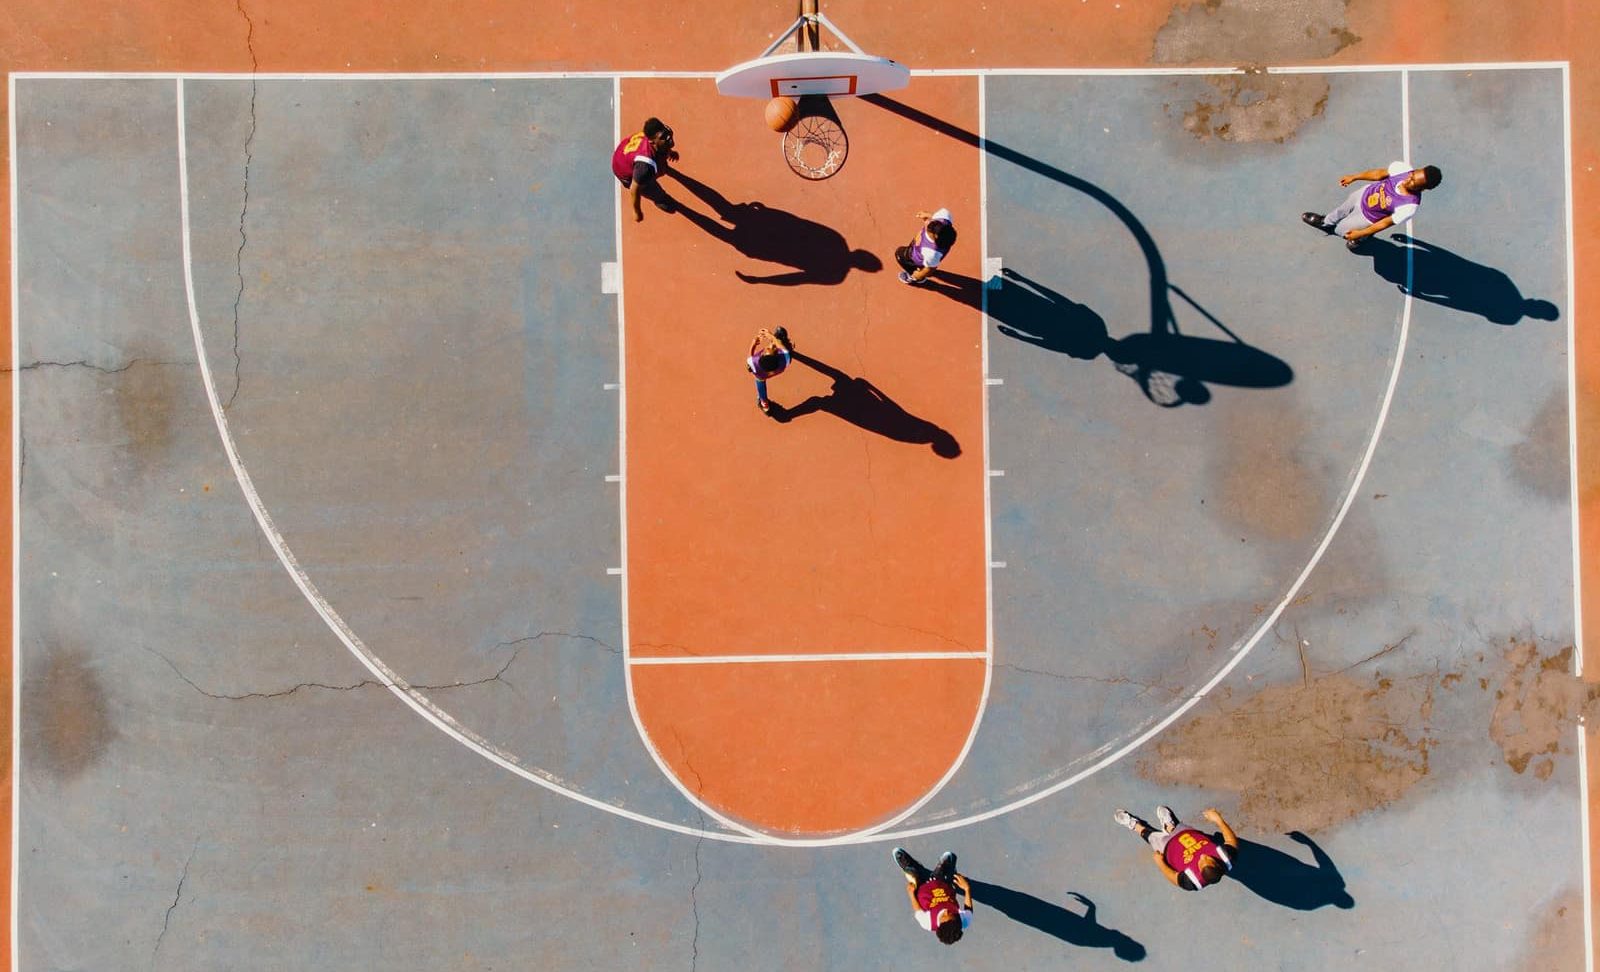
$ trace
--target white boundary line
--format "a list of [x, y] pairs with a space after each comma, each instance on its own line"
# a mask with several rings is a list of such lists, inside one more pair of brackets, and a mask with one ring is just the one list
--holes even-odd
[[626, 663], [631, 666], [668, 666], [724, 664], [878, 662], [949, 660], [988, 660], [988, 652], [960, 652], [908, 651], [904, 652], [883, 652], [725, 655], [691, 656], [658, 656], [630, 657]]
[[10, 932], [10, 969], [20, 970], [19, 921], [20, 824], [21, 804], [20, 794], [21, 760], [20, 744], [21, 666], [22, 646], [20, 636], [21, 541], [20, 490], [22, 441], [20, 431], [20, 306], [19, 211], [16, 73], [8, 76], [8, 129], [10, 253], [10, 345], [12, 369], [11, 473], [12, 531], [11, 625], [12, 669], [11, 770], [11, 834], [10, 913], [8, 917]]
[[1570, 71], [1563, 67], [1562, 76], [1563, 128], [1566, 207], [1567, 335], [1570, 503], [1572, 519], [1574, 598], [1575, 675], [1582, 677], [1584, 652], [1583, 648], [1581, 547], [1578, 468], [1576, 339], [1576, 281]]
[[[640, 717], [635, 700], [630, 625], [627, 495], [628, 491], [626, 435], [628, 388], [624, 294], [626, 289], [623, 256], [621, 193], [613, 192], [615, 240], [617, 328], [618, 438], [619, 500], [620, 611], [625, 689], [629, 713], [642, 744], [665, 778], [701, 813], [728, 828], [756, 840], [763, 840], [765, 835], [732, 820], [706, 804], [680, 780], [663, 758]], [[613, 147], [623, 139], [621, 77], [613, 79]]]
[[[721, 71], [685, 71], [537, 71], [515, 72], [275, 72], [159, 72], [29, 71], [12, 73], [12, 78], [75, 80], [181, 80], [354, 81], [646, 79], [714, 79]], [[1025, 67], [987, 68], [912, 68], [912, 77], [957, 77], [1046, 76], [1117, 77], [1201, 76], [1252, 73], [1249, 69], [1233, 65], [1204, 66], [1071, 68]], [[1566, 68], [1569, 61], [1494, 62], [1355, 65], [1291, 65], [1266, 67], [1266, 74], [1315, 74], [1432, 72], [1526, 70]]]
[[[1573, 571], [1574, 675], [1581, 679], [1584, 669], [1583, 603], [1577, 432], [1576, 309], [1576, 281], [1570, 68], [1563, 64], [1562, 73], [1563, 145], [1566, 206], [1567, 336], [1570, 494]], [[1590, 842], [1590, 799], [1587, 760], [1587, 726], [1581, 717], [1576, 728], [1579, 769], [1583, 875], [1584, 947], [1586, 972], [1595, 972], [1593, 881], [1594, 854]]]

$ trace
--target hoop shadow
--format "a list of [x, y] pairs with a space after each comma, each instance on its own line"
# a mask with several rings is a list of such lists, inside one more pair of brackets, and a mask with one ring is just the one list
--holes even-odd
[[[1161, 252], [1147, 229], [1125, 204], [1094, 183], [884, 95], [868, 94], [860, 99], [1085, 195], [1102, 205], [1121, 221], [1138, 246], [1147, 263], [1150, 312], [1149, 334], [1129, 345], [1132, 336], [1119, 342], [1121, 358], [1109, 349], [1105, 352], [1123, 373], [1134, 379], [1151, 402], [1168, 407], [1184, 404], [1203, 404], [1211, 398], [1205, 380], [1248, 387], [1273, 387], [1293, 381], [1293, 371], [1285, 362], [1246, 344], [1188, 294], [1170, 282]], [[1170, 295], [1175, 293], [1233, 340], [1226, 342], [1186, 337], [1178, 331]], [[981, 283], [965, 278], [952, 294], [981, 307]], [[1041, 333], [1012, 324], [1013, 330], [1042, 337]], [[1043, 300], [1055, 303], [1059, 297], [1040, 296]], [[1187, 372], [1162, 365], [1182, 366]], [[1065, 346], [1056, 349], [1071, 354]], [[1083, 307], [1066, 301], [1073, 308]]]
[[881, 94], [868, 94], [858, 98], [916, 123], [1088, 196], [1108, 209], [1121, 221], [1135, 240], [1146, 260], [1149, 272], [1149, 290], [1152, 333], [1164, 331], [1173, 316], [1168, 296], [1168, 279], [1163, 258], [1152, 236], [1134, 214], [1113, 195], [1093, 183], [1013, 149]]
[[1142, 961], [1147, 956], [1147, 949], [1142, 943], [1121, 932], [1099, 925], [1096, 919], [1097, 908], [1093, 901], [1075, 891], [1067, 894], [1085, 906], [1082, 916], [1060, 906], [1026, 893], [969, 878], [974, 899], [1018, 922], [1029, 926], [1071, 945], [1089, 948], [1110, 948], [1116, 957], [1128, 962]]
[[1343, 877], [1327, 854], [1308, 836], [1297, 830], [1284, 835], [1310, 849], [1315, 864], [1308, 864], [1282, 851], [1242, 838], [1238, 866], [1228, 875], [1263, 899], [1294, 910], [1309, 911], [1331, 906], [1346, 910], [1355, 907], [1355, 901], [1348, 892]]
[[[1469, 260], [1435, 244], [1402, 234], [1392, 234], [1387, 240], [1369, 236], [1356, 253], [1372, 258], [1374, 271], [1399, 289], [1419, 299], [1482, 317], [1495, 324], [1512, 327], [1525, 318], [1549, 321], [1558, 319], [1560, 310], [1550, 301], [1524, 297], [1517, 286], [1503, 271]], [[1412, 261], [1411, 288], [1407, 288], [1407, 255]]]
[[714, 219], [679, 201], [672, 209], [702, 230], [749, 258], [793, 267], [793, 271], [756, 276], [736, 270], [736, 275], [745, 283], [790, 286], [805, 284], [834, 285], [841, 283], [852, 269], [878, 273], [884, 265], [875, 254], [860, 248], [852, 250], [838, 230], [780, 209], [771, 208], [758, 201], [732, 203], [716, 190], [674, 167], [665, 172], [716, 213]]
[[826, 412], [868, 431], [901, 442], [930, 445], [934, 453], [942, 458], [953, 459], [960, 455], [960, 445], [953, 435], [935, 424], [907, 412], [867, 379], [851, 376], [811, 356], [795, 351], [791, 358], [831, 379], [833, 384], [830, 395], [811, 397], [789, 409], [775, 404], [771, 415], [780, 422], [787, 422], [817, 412]]
[[[1002, 335], [1080, 360], [1092, 360], [1104, 354], [1120, 372], [1132, 378], [1151, 401], [1167, 407], [1183, 404], [1203, 404], [1211, 399], [1208, 383], [1253, 388], [1279, 387], [1293, 380], [1293, 371], [1286, 362], [1247, 344], [1174, 285], [1167, 285], [1228, 337], [1226, 341], [1181, 334], [1171, 319], [1159, 332], [1135, 333], [1116, 340], [1109, 337], [1104, 319], [1092, 309], [1069, 298], [1014, 269], [1005, 268], [1003, 288], [991, 292], [985, 308]], [[938, 272], [925, 286], [983, 310], [983, 281], [957, 274]]]

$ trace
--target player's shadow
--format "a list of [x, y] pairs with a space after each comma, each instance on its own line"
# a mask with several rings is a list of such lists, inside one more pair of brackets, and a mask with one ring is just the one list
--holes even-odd
[[1130, 962], [1142, 961], [1147, 953], [1145, 945], [1125, 934], [1097, 923], [1097, 908], [1093, 901], [1075, 892], [1066, 893], [1083, 907], [1082, 914], [1024, 892], [968, 878], [975, 902], [979, 902], [1022, 924], [1027, 925], [1071, 945], [1087, 948], [1109, 948], [1117, 958]]
[[[1368, 237], [1356, 252], [1372, 259], [1375, 272], [1400, 290], [1422, 300], [1483, 317], [1493, 323], [1509, 326], [1517, 324], [1524, 318], [1552, 321], [1559, 317], [1559, 309], [1550, 301], [1524, 297], [1515, 283], [1502, 271], [1467, 259], [1435, 244], [1402, 234], [1393, 234], [1387, 239]], [[1407, 255], [1412, 260], [1411, 287], [1407, 286]]]
[[[1132, 235], [1147, 263], [1150, 316], [1148, 334], [1122, 339], [1118, 356], [1107, 349], [1106, 354], [1123, 373], [1134, 379], [1151, 402], [1167, 407], [1185, 404], [1202, 404], [1210, 399], [1206, 381], [1250, 387], [1271, 387], [1291, 382], [1294, 373], [1285, 362], [1248, 346], [1181, 289], [1169, 282], [1163, 257], [1151, 234], [1133, 212], [1116, 197], [1088, 180], [882, 94], [868, 94], [860, 99], [1065, 187], [1083, 194], [1109, 210]], [[1224, 342], [1188, 337], [1179, 333], [1170, 296], [1175, 293], [1233, 340]], [[1041, 338], [1046, 336], [1014, 326], [1014, 330]], [[1174, 371], [1168, 364], [1189, 369]], [[1032, 343], [1048, 346], [1043, 339]]]
[[942, 458], [952, 459], [960, 455], [960, 445], [953, 435], [932, 422], [910, 414], [866, 378], [851, 376], [809, 355], [797, 351], [792, 354], [793, 360], [815, 370], [832, 381], [831, 393], [826, 396], [813, 396], [792, 407], [773, 406], [772, 416], [780, 422], [788, 422], [818, 412], [830, 413], [865, 430], [900, 442], [929, 445], [934, 453]]
[[1147, 398], [1160, 405], [1203, 404], [1211, 400], [1210, 385], [1261, 388], [1279, 387], [1292, 381], [1293, 372], [1286, 362], [1244, 342], [1174, 285], [1167, 285], [1228, 337], [1227, 341], [1181, 334], [1170, 318], [1159, 332], [1140, 332], [1113, 340], [1102, 317], [1092, 309], [1075, 301], [1011, 268], [1005, 268], [1000, 289], [989, 291], [986, 306], [982, 280], [938, 270], [923, 286], [987, 312], [1004, 336], [1081, 360], [1094, 360], [1103, 354], [1120, 372], [1133, 379]]
[[982, 150], [992, 157], [1010, 163], [1056, 183], [1082, 193], [1102, 205], [1122, 222], [1139, 247], [1147, 262], [1151, 321], [1150, 332], [1155, 333], [1165, 329], [1172, 316], [1165, 265], [1159, 249], [1150, 233], [1128, 207], [1110, 193], [1091, 182], [1002, 144], [881, 94], [867, 94], [859, 99], [963, 143]]
[[736, 271], [736, 275], [746, 283], [791, 286], [806, 284], [833, 285], [841, 283], [852, 269], [878, 273], [884, 265], [876, 255], [864, 249], [851, 249], [842, 234], [831, 227], [757, 201], [732, 203], [715, 189], [673, 167], [665, 172], [715, 213], [715, 219], [678, 200], [672, 209], [709, 235], [729, 245], [750, 259], [791, 267], [790, 271], [759, 275]]
[[1261, 898], [1291, 909], [1309, 911], [1331, 906], [1343, 909], [1354, 908], [1355, 901], [1346, 888], [1344, 879], [1331, 859], [1310, 837], [1297, 830], [1285, 835], [1309, 849], [1314, 863], [1307, 864], [1296, 857], [1271, 847], [1241, 838], [1238, 864], [1229, 875]]

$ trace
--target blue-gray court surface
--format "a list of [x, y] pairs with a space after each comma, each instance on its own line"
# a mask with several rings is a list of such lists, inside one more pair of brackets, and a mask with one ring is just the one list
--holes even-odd
[[[887, 835], [799, 848], [732, 842], [662, 777], [629, 716], [621, 652], [617, 454], [618, 308], [600, 278], [616, 251], [611, 78], [306, 79], [21, 77], [13, 80], [20, 517], [17, 945], [22, 969], [878, 969], [954, 960], [973, 968], [1575, 969], [1582, 962], [1580, 782], [1568, 727], [1538, 709], [1574, 638], [1564, 71], [1545, 69], [1328, 73], [1326, 102], [1281, 143], [1197, 135], [1182, 117], [1213, 80], [1200, 76], [987, 75], [986, 232], [964, 236], [1005, 268], [988, 301], [992, 499], [994, 667], [985, 720], [961, 769], [935, 799]], [[1248, 842], [1234, 880], [1198, 895], [1172, 889], [1110, 811], [1165, 803], [1187, 818], [1218, 805]], [[1414, 223], [1355, 255], [1298, 220], [1341, 199], [1337, 177], [1401, 158], [1445, 170]], [[914, 924], [888, 850], [898, 841], [926, 860], [955, 848], [980, 900], [970, 935], [950, 953]]]

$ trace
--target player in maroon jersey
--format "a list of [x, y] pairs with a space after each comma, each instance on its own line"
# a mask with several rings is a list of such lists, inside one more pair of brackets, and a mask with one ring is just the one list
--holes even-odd
[[1124, 809], [1115, 810], [1114, 819], [1150, 845], [1154, 852], [1155, 861], [1170, 882], [1184, 890], [1199, 890], [1218, 882], [1231, 870], [1239, 848], [1238, 838], [1216, 809], [1206, 809], [1201, 816], [1218, 827], [1218, 832], [1210, 834], [1179, 822], [1170, 808], [1161, 805], [1157, 810], [1159, 830]]
[[[902, 848], [894, 848], [893, 855], [895, 862], [905, 875], [907, 893], [919, 926], [934, 933], [943, 944], [953, 944], [960, 939], [971, 922], [973, 901], [970, 884], [965, 876], [956, 871], [956, 856], [952, 851], [943, 854], [931, 872]], [[962, 900], [958, 900], [957, 889], [961, 892]]]
[[636, 223], [643, 220], [641, 195], [648, 195], [659, 202], [665, 199], [657, 181], [669, 162], [678, 160], [679, 155], [674, 149], [674, 135], [672, 129], [655, 117], [645, 120], [642, 130], [623, 139], [613, 152], [612, 172], [627, 191]]

